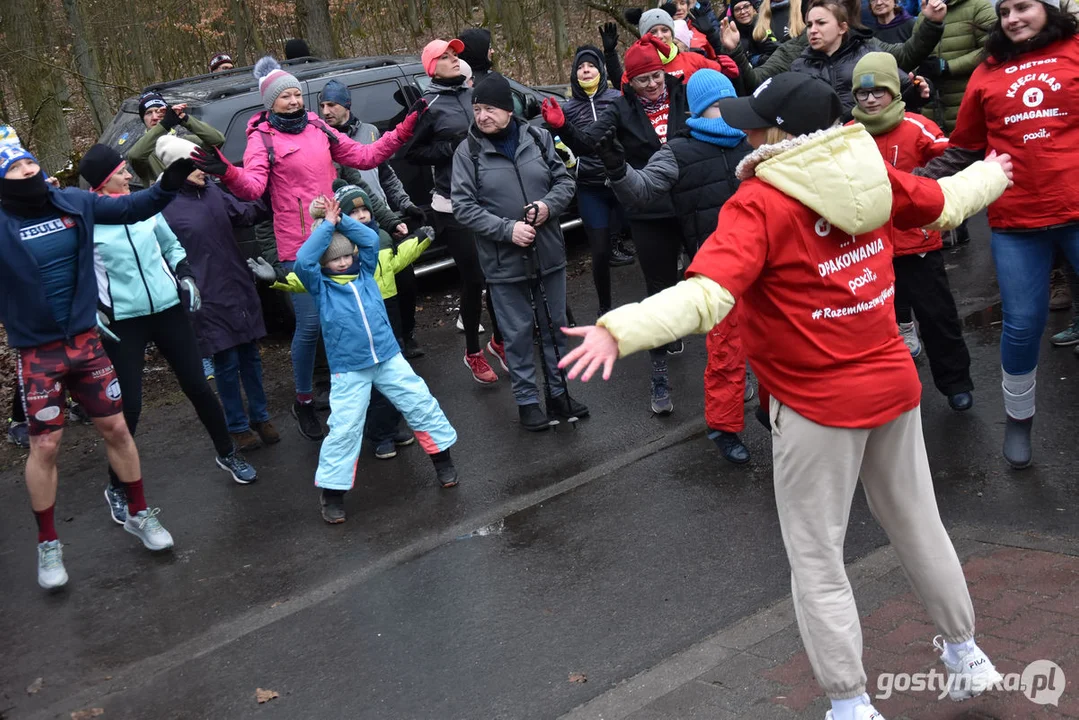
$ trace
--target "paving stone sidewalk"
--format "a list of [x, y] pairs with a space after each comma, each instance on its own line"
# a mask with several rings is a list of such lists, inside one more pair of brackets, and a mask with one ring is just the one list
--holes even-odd
[[[978, 642], [1002, 673], [1020, 673], [1036, 660], [1054, 661], [1067, 681], [1057, 705], [1033, 703], [1022, 691], [995, 691], [962, 703], [937, 698], [941, 690], [915, 692], [883, 674], [944, 672], [932, 643], [935, 631], [927, 614], [913, 593], [893, 552], [886, 546], [848, 567], [863, 623], [864, 661], [875, 706], [889, 720], [1079, 718], [1079, 556], [1072, 541], [1034, 543], [1024, 548], [960, 538], [956, 543], [975, 605]], [[799, 637], [792, 604], [789, 598], [746, 619], [616, 687], [565, 716], [562, 720], [697, 720], [823, 718], [830, 705], [814, 679]], [[1049, 694], [1042, 690], [1035, 698], [1045, 701]], [[1059, 688], [1061, 680], [1054, 675], [1051, 684]], [[884, 697], [890, 679], [896, 686]]]

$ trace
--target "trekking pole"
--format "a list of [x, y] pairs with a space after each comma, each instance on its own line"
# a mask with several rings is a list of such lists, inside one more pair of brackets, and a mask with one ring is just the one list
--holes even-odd
[[[534, 322], [534, 328], [539, 341], [540, 363], [544, 380], [545, 405], [547, 409], [549, 425], [554, 426], [560, 424], [556, 418], [552, 418], [550, 409], [552, 400], [551, 386], [549, 372], [546, 364], [540, 320], [533, 285], [533, 278], [538, 279], [534, 270], [531, 254], [527, 248], [523, 253], [526, 270], [526, 280]], [[557, 352], [557, 345], [554, 350]]]
[[[536, 282], [538, 286], [547, 320], [547, 325], [554, 355], [556, 359], [556, 365], [561, 365], [562, 357], [558, 347], [553, 318], [546, 293], [540, 273], [533, 270], [540, 267], [538, 252], [534, 244], [525, 251], [526, 268], [530, 277], [529, 284], [534, 316], [539, 332], [541, 361], [544, 368], [544, 374], [548, 387], [548, 399], [550, 398], [549, 381], [545, 356], [543, 352], [543, 344], [542, 329], [538, 328], [539, 323], [538, 312], [535, 304], [534, 293], [531, 289], [531, 276], [535, 273]], [[564, 369], [559, 368], [559, 372], [563, 385], [567, 409], [572, 407], [571, 397], [569, 393], [569, 383]], [[578, 419], [575, 415], [566, 419], [574, 425]]]

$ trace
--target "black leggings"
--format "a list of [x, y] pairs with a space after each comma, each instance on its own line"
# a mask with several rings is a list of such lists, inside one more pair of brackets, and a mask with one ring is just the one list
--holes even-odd
[[[630, 219], [630, 225], [640, 267], [644, 275], [646, 287], [646, 295], [650, 296], [675, 285], [679, 279], [677, 263], [684, 248], [692, 258], [693, 249], [686, 246], [679, 222], [674, 218], [662, 219]], [[665, 354], [665, 350], [661, 348], [649, 352], [654, 358]]]
[[[233, 445], [222, 408], [217, 397], [205, 378], [197, 342], [191, 325], [182, 306], [177, 305], [166, 310], [145, 316], [113, 321], [109, 329], [120, 338], [120, 344], [102, 336], [103, 345], [115, 369], [120, 384], [124, 416], [130, 432], [135, 435], [142, 408], [142, 378], [147, 344], [152, 341], [171, 368], [181, 387], [210, 436], [218, 456], [225, 456], [233, 452]], [[114, 475], [110, 467], [110, 477]]]
[[[470, 355], [481, 351], [478, 329], [483, 305], [482, 299], [485, 280], [479, 261], [473, 233], [461, 225], [450, 213], [434, 212], [434, 226], [437, 238], [444, 242], [455, 262], [462, 279], [460, 310], [466, 338], [466, 350]], [[502, 337], [498, 328], [490, 294], [487, 294], [487, 304], [493, 335], [497, 343], [502, 343]]]

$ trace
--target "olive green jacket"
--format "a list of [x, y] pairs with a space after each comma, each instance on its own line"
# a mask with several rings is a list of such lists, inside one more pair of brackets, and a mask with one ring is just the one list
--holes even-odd
[[983, 48], [989, 32], [996, 22], [997, 17], [992, 0], [950, 0], [942, 36], [933, 54], [948, 62], [948, 73], [935, 81], [941, 99], [927, 107], [932, 117], [947, 134], [954, 129], [960, 105], [970, 76], [974, 70], [984, 59]]
[[[155, 154], [157, 140], [168, 132], [160, 123], [146, 131], [143, 135], [128, 152], [126, 159], [132, 170], [140, 179], [145, 187], [152, 185], [164, 170], [164, 166]], [[221, 147], [225, 142], [225, 136], [214, 127], [188, 114], [179, 127], [175, 128], [171, 132], [200, 145], [208, 151], [213, 147]]]

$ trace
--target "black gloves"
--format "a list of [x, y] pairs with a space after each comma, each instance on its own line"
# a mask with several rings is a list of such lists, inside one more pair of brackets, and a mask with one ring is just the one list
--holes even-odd
[[596, 146], [596, 153], [604, 166], [606, 174], [612, 179], [621, 179], [626, 173], [625, 166], [624, 149], [617, 137], [617, 130], [611, 126], [598, 140]]
[[222, 177], [226, 174], [230, 164], [221, 154], [218, 148], [212, 148], [212, 153], [207, 151], [200, 147], [195, 150], [191, 157], [195, 167], [211, 175]]
[[427, 100], [421, 97], [410, 106], [407, 114], [418, 113], [421, 117], [426, 112], [428, 105]]
[[192, 159], [183, 158], [175, 161], [164, 170], [159, 183], [162, 189], [169, 192], [176, 192], [181, 188], [189, 175], [197, 168], [195, 163]]
[[176, 113], [171, 106], [166, 107], [164, 118], [159, 123], [168, 131], [183, 124], [183, 120]]
[[413, 220], [416, 224], [421, 226], [427, 224], [427, 214], [423, 209], [415, 205], [411, 205], [403, 211], [404, 215]]
[[608, 53], [616, 50], [618, 41], [618, 27], [616, 23], [612, 22], [608, 22], [603, 25], [599, 26], [599, 31], [602, 43], [603, 53]]
[[938, 78], [946, 76], [949, 74], [948, 62], [942, 58], [935, 56], [930, 56], [920, 64], [917, 74], [929, 78]]

